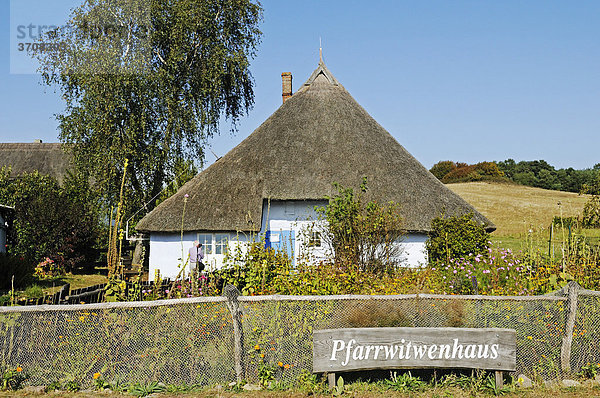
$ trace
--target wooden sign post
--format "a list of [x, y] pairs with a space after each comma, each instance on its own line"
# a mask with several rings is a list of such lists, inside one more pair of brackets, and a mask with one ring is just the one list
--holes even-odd
[[492, 370], [496, 371], [496, 386], [502, 387], [502, 371], [514, 371], [516, 367], [516, 330], [491, 328], [483, 329], [455, 328], [356, 328], [352, 329], [330, 329], [313, 332], [313, 373], [328, 373], [330, 386], [335, 382], [335, 372], [380, 369], [435, 368], [463, 368]]

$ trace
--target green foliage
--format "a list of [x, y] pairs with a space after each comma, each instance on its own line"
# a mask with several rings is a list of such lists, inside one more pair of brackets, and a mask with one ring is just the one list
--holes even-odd
[[147, 384], [136, 383], [130, 386], [128, 392], [134, 396], [143, 397], [147, 396], [151, 394], [163, 392], [167, 390], [166, 386], [163, 384], [155, 381]]
[[582, 214], [582, 219], [581, 223], [583, 228], [600, 228], [600, 195], [593, 195], [585, 205]]
[[20, 366], [12, 367], [5, 365], [0, 365], [0, 390], [4, 391], [9, 390], [17, 390], [23, 387], [23, 383], [27, 380], [27, 375], [24, 374], [23, 370]]
[[0, 253], [0, 273], [3, 277], [0, 278], [0, 290], [7, 290], [12, 288], [13, 275], [14, 277], [14, 287], [17, 288], [24, 287], [32, 281], [32, 277], [34, 270], [34, 266], [32, 262], [25, 258], [3, 253]]
[[[442, 182], [447, 183], [478, 181], [488, 180], [497, 181], [503, 180], [504, 174], [494, 162], [481, 162], [476, 164], [470, 165], [463, 163], [457, 163], [453, 168], [440, 178]], [[441, 173], [439, 170], [431, 168], [439, 174]]]
[[421, 391], [425, 389], [427, 383], [422, 380], [418, 377], [412, 376], [411, 372], [401, 373], [403, 374], [398, 375], [397, 372], [391, 372], [391, 378], [385, 380], [384, 384], [391, 390], [396, 391], [407, 393]]
[[302, 369], [302, 370], [296, 382], [296, 388], [303, 392], [310, 394], [317, 394], [322, 393], [326, 391], [324, 378], [319, 378], [316, 374], [312, 373], [306, 369]]
[[60, 91], [66, 103], [66, 111], [58, 117], [61, 141], [68, 144], [78, 168], [91, 175], [109, 207], [116, 205], [125, 158], [129, 158], [125, 220], [148, 202], [147, 211], [156, 205], [152, 201], [162, 190], [165, 184], [177, 177], [178, 164], [203, 163], [205, 140], [219, 131], [219, 121], [225, 118], [231, 121], [232, 130], [236, 130], [236, 123], [253, 105], [254, 98], [252, 77], [249, 66], [260, 40], [261, 33], [258, 26], [262, 18], [262, 7], [252, 0], [198, 1], [177, 0], [173, 1], [145, 0], [111, 1], [107, 0], [85, 0], [82, 5], [74, 9], [66, 25], [39, 39], [46, 43], [52, 43], [47, 51], [36, 54], [40, 62], [44, 82]]
[[276, 369], [274, 365], [262, 362], [258, 367], [258, 378], [261, 386], [266, 387], [270, 384], [269, 383], [275, 379], [275, 373]]
[[587, 185], [591, 184], [597, 177], [599, 169], [597, 165], [590, 169], [576, 170], [572, 168], [562, 169], [556, 169], [544, 160], [524, 161], [516, 162], [512, 158], [505, 161], [497, 162], [499, 169], [504, 172], [505, 176], [509, 179], [519, 184], [534, 187], [572, 192], [580, 192]]
[[248, 248], [243, 251], [240, 245], [234, 250], [227, 252], [225, 260], [225, 267], [215, 272], [215, 277], [221, 280], [220, 285], [225, 286], [229, 284], [236, 286], [244, 295], [267, 294], [277, 289], [274, 280], [283, 275], [288, 275], [292, 268], [292, 260], [284, 250], [279, 250], [265, 247], [264, 237], [258, 240], [253, 240], [249, 243]]
[[459, 216], [443, 217], [438, 217], [432, 220], [430, 233], [426, 245], [430, 263], [442, 261], [449, 263], [450, 260], [479, 255], [487, 256], [490, 244], [489, 239], [489, 233], [486, 232], [485, 227], [474, 220], [472, 213]]
[[104, 297], [105, 301], [110, 302], [114, 302], [127, 301], [126, 290], [127, 286], [126, 285], [126, 281], [114, 278], [111, 278], [106, 284], [104, 291]]
[[14, 244], [9, 249], [11, 254], [38, 263], [47, 257], [68, 271], [80, 265], [94, 260], [96, 239], [98, 235], [98, 215], [95, 201], [89, 193], [89, 183], [78, 177], [68, 175], [61, 187], [53, 177], [43, 176], [36, 172], [23, 174], [19, 179], [10, 179], [10, 169], [4, 167], [0, 172], [0, 202], [13, 206], [15, 210], [13, 226]]
[[600, 163], [589, 169], [576, 170], [572, 168], [562, 169], [556, 169], [544, 160], [524, 161], [516, 162], [513, 158], [497, 162], [482, 162], [471, 165], [464, 163], [449, 161], [441, 161], [435, 164], [430, 170], [432, 174], [445, 183], [467, 182], [474, 181], [511, 181], [521, 185], [572, 192], [580, 192], [585, 189], [587, 193], [600, 192], [600, 187], [598, 183]]
[[344, 381], [343, 377], [340, 376], [337, 380], [337, 382], [335, 386], [333, 388], [333, 396], [337, 397], [343, 395], [344, 393], [345, 388]]
[[440, 180], [442, 180], [446, 175], [452, 171], [457, 168], [456, 163], [448, 160], [449, 161], [441, 161], [432, 166], [433, 167], [429, 170], [434, 176]]
[[356, 194], [353, 188], [345, 188], [336, 183], [337, 194], [328, 198], [329, 202], [325, 208], [320, 207], [316, 209], [324, 218], [327, 224], [323, 231], [323, 238], [334, 251], [336, 265], [345, 267], [356, 266], [362, 271], [374, 271], [381, 272], [397, 265], [401, 254], [400, 242], [403, 237], [403, 218], [400, 212], [400, 205], [390, 202], [384, 206], [374, 201], [365, 202], [363, 196], [368, 190], [365, 176], [360, 186], [360, 193]]
[[62, 389], [69, 392], [76, 392], [80, 390], [82, 388], [81, 387], [78, 381], [74, 380], [68, 380], [62, 385]]
[[579, 376], [584, 379], [594, 379], [599, 373], [600, 375], [600, 364], [598, 363], [587, 363], [587, 364], [581, 367], [581, 371], [579, 372]]
[[25, 296], [28, 298], [40, 298], [44, 296], [44, 291], [42, 287], [36, 284], [29, 286], [25, 289]]
[[173, 169], [173, 174], [175, 175], [175, 179], [170, 182], [165, 189], [164, 189], [156, 200], [155, 205], [159, 204], [177, 192], [184, 185], [199, 173], [192, 160], [184, 160], [180, 158], [175, 161]]

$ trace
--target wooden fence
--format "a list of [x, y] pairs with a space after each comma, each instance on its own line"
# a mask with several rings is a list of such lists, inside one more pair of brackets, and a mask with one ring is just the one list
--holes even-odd
[[[0, 306], [9, 306], [13, 305], [20, 306], [32, 306], [46, 304], [58, 305], [77, 304], [85, 304], [100, 303], [104, 301], [104, 295], [106, 284], [99, 284], [82, 288], [70, 290], [70, 284], [66, 283], [56, 293], [37, 298], [15, 298], [14, 302], [10, 301], [3, 302]], [[141, 286], [141, 290], [150, 289], [154, 289], [154, 281], [145, 281], [136, 283], [130, 282], [126, 283], [125, 295], [128, 296], [130, 290], [133, 291], [134, 285]], [[161, 282], [160, 290], [164, 291], [169, 288], [171, 282], [168, 278]], [[137, 300], [143, 300], [140, 296]], [[11, 294], [9, 292], [4, 294]]]

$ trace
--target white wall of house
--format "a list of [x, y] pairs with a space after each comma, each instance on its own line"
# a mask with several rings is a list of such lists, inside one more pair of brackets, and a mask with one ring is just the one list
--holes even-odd
[[222, 268], [226, 250], [235, 251], [239, 244], [244, 251], [249, 237], [246, 235], [223, 231], [219, 232], [207, 231], [201, 231], [199, 232], [185, 232], [182, 240], [180, 234], [170, 233], [153, 233], [150, 235], [149, 280], [154, 280], [156, 271], [159, 270], [162, 278], [169, 278], [174, 279], [180, 273], [182, 263], [186, 266], [185, 274], [189, 275], [190, 271], [189, 266], [189, 250], [192, 246], [194, 241], [197, 240], [203, 244], [203, 251], [205, 255], [203, 262], [206, 266], [206, 270], [213, 270]]
[[400, 244], [402, 248], [401, 263], [403, 266], [410, 267], [418, 267], [427, 265], [428, 259], [425, 243], [429, 237], [425, 234], [418, 234], [412, 233], [406, 235]]
[[327, 201], [297, 201], [264, 201], [263, 205], [262, 228], [261, 233], [265, 234], [266, 246], [285, 251], [294, 259], [294, 263], [302, 256], [306, 256], [316, 262], [324, 260], [330, 251], [325, 245], [316, 243], [322, 243], [319, 236], [323, 223], [319, 221], [319, 216], [314, 207], [327, 206]]
[[[264, 234], [266, 246], [286, 251], [293, 258], [295, 263], [301, 258], [317, 263], [332, 256], [332, 250], [321, 238], [320, 233], [325, 224], [320, 220], [314, 207], [327, 205], [327, 201], [264, 201], [262, 227], [260, 235]], [[246, 234], [227, 231], [200, 231], [185, 233], [182, 240], [180, 234], [154, 233], [150, 235], [149, 279], [154, 280], [156, 270], [160, 270], [161, 277], [174, 279], [179, 273], [181, 264], [188, 264], [188, 251], [195, 239], [202, 243], [205, 255], [204, 262], [208, 271], [224, 267], [225, 251], [246, 250], [248, 242], [255, 237]], [[428, 264], [425, 246], [427, 234], [408, 234], [399, 244], [402, 250], [399, 261], [403, 266], [417, 267]], [[185, 272], [189, 276], [189, 265]]]
[[[263, 208], [262, 233], [266, 233], [266, 242], [268, 246], [284, 250], [297, 261], [301, 258], [307, 259], [311, 262], [316, 263], [328, 259], [333, 253], [332, 248], [323, 241], [319, 235], [326, 225], [325, 221], [319, 220], [319, 215], [314, 208], [327, 206], [328, 201], [264, 201]], [[402, 266], [413, 267], [419, 267], [427, 264], [427, 257], [425, 245], [427, 234], [416, 234], [412, 233], [405, 236], [399, 244], [401, 248], [399, 262]]]

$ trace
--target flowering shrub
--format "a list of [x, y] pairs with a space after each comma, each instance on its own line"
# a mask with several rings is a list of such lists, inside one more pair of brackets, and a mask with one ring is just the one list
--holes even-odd
[[65, 271], [64, 268], [48, 257], [46, 257], [43, 261], [38, 264], [35, 269], [34, 275], [40, 279], [46, 279], [64, 274]]
[[4, 365], [5, 366], [0, 366], [0, 390], [4, 391], [9, 390], [16, 390], [22, 388], [23, 384], [27, 378], [23, 371], [23, 368], [20, 366], [12, 367]]
[[488, 255], [480, 254], [453, 259], [447, 262], [442, 262], [429, 266], [437, 278], [438, 286], [443, 290], [439, 293], [450, 294], [479, 294], [502, 295], [524, 295], [530, 293], [527, 282], [531, 272], [530, 267], [522, 263], [520, 259], [509, 249], [496, 249], [488, 248]]

